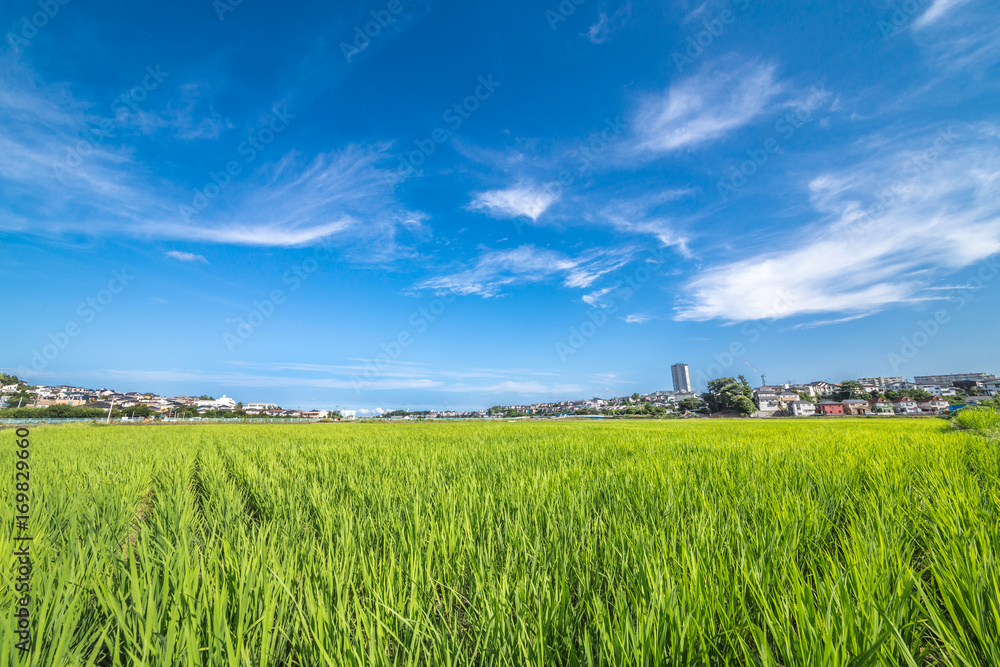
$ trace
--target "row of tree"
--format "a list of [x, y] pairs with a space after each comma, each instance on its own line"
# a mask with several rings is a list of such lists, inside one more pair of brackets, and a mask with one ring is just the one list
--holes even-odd
[[[25, 407], [0, 409], [0, 419], [92, 419], [107, 418], [108, 408], [61, 405], [54, 405], [41, 408]], [[175, 409], [164, 415], [143, 404], [126, 408], [112, 409], [110, 415], [112, 419], [127, 418], [173, 417], [180, 419], [201, 418], [255, 418], [241, 409], [232, 411], [212, 410], [201, 412], [194, 406], [185, 406]], [[342, 414], [338, 411], [330, 411], [329, 419], [340, 419]]]

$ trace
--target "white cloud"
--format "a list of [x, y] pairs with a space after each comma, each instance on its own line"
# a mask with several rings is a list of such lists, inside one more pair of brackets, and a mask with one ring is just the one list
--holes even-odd
[[1000, 171], [1000, 153], [995, 141], [988, 140], [994, 128], [979, 128], [956, 134], [927, 135], [879, 150], [885, 158], [870, 158], [849, 170], [820, 176], [811, 182], [811, 199], [822, 220], [790, 236], [807, 239], [786, 248], [711, 267], [689, 283], [688, 290], [693, 296], [678, 308], [676, 319], [745, 321], [821, 313], [861, 314], [874, 312], [893, 305], [946, 298], [923, 291], [936, 278], [959, 270], [1000, 252], [1000, 201], [995, 194]]
[[507, 189], [487, 191], [476, 195], [468, 207], [472, 210], [484, 211], [494, 217], [503, 218], [514, 218], [523, 216], [535, 221], [558, 200], [558, 196], [552, 193], [551, 188], [530, 184], [521, 184]]
[[583, 302], [593, 307], [596, 307], [602, 303], [601, 299], [616, 289], [615, 287], [607, 287], [602, 289], [596, 290], [582, 297]]
[[785, 87], [776, 78], [776, 67], [772, 64], [736, 64], [731, 60], [727, 60], [713, 68], [705, 68], [696, 74], [674, 85], [662, 96], [650, 99], [642, 104], [632, 123], [638, 135], [634, 150], [646, 152], [668, 152], [691, 148], [720, 139], [736, 129], [752, 123], [766, 112]]
[[[242, 174], [232, 179], [217, 198], [195, 208], [192, 194], [212, 182], [184, 183], [171, 192], [154, 174], [160, 165], [142, 161], [122, 137], [103, 136], [99, 129], [103, 119], [88, 113], [86, 104], [73, 99], [65, 89], [35, 87], [26, 73], [21, 79], [8, 72], [0, 75], [0, 195], [4, 200], [4, 215], [0, 220], [0, 229], [48, 237], [84, 231], [91, 235], [124, 234], [140, 237], [261, 246], [302, 246], [332, 237], [348, 242], [365, 241], [367, 246], [391, 252], [396, 231], [419, 229], [424, 215], [404, 209], [396, 200], [395, 187], [400, 177], [393, 170], [389, 144], [351, 146], [306, 158], [298, 153], [260, 155], [251, 172], [246, 164]], [[233, 159], [243, 160], [234, 150]]]
[[939, 21], [955, 8], [968, 2], [968, 0], [934, 0], [930, 7], [922, 14], [917, 19], [914, 23], [914, 27], [919, 28], [927, 27]]
[[418, 284], [414, 289], [489, 297], [497, 296], [507, 286], [540, 282], [561, 277], [566, 288], [587, 288], [601, 277], [619, 268], [628, 262], [632, 254], [631, 250], [591, 250], [575, 258], [553, 251], [526, 245], [513, 250], [487, 251], [480, 256], [473, 267], [456, 273], [428, 279]]
[[936, 83], [951, 81], [954, 71], [967, 70], [977, 76], [982, 76], [1000, 60], [1000, 25], [996, 20], [996, 8], [994, 2], [983, 0], [938, 0], [913, 22], [910, 34], [932, 64], [944, 72]]
[[208, 263], [207, 259], [204, 256], [181, 251], [168, 251], [165, 256], [184, 262], [195, 262]]
[[591, 26], [584, 35], [595, 45], [603, 44], [611, 38], [616, 31], [623, 27], [625, 23], [631, 14], [631, 1], [610, 16], [604, 11], [600, 12], [597, 22]]
[[596, 214], [586, 214], [588, 219], [598, 223], [609, 224], [624, 233], [648, 235], [654, 237], [664, 246], [669, 247], [673, 246], [683, 256], [690, 257], [687, 236], [677, 230], [673, 220], [662, 210], [673, 202], [693, 195], [695, 191], [691, 189], [672, 189], [627, 199], [613, 200]]
[[[165, 128], [172, 137], [184, 140], [217, 139], [224, 131], [233, 127], [232, 123], [222, 117], [214, 108], [211, 102], [211, 96], [208, 84], [196, 82], [190, 82], [178, 86], [176, 93], [161, 93], [169, 99], [164, 109], [157, 110], [150, 104], [128, 106], [120, 105], [115, 109], [116, 121], [121, 127], [133, 128], [143, 134], [153, 134]], [[161, 94], [154, 91], [151, 96]]]

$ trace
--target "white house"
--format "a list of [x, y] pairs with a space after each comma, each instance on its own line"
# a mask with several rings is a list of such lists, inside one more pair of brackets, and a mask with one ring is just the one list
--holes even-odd
[[246, 405], [246, 410], [250, 411], [251, 410], [258, 411], [273, 410], [278, 409], [279, 406], [277, 404], [269, 403], [250, 403]]
[[757, 393], [756, 398], [758, 408], [761, 412], [774, 414], [783, 408], [778, 394], [774, 393]]
[[832, 394], [840, 389], [840, 385], [821, 381], [808, 383], [814, 387], [817, 393], [822, 396]]
[[816, 414], [816, 406], [811, 402], [803, 400], [797, 400], [787, 404], [787, 408], [789, 415], [797, 417], [812, 416]]
[[917, 414], [921, 412], [916, 401], [908, 397], [903, 397], [893, 401], [893, 408], [896, 414]]
[[984, 382], [982, 386], [985, 394], [989, 396], [994, 397], [1000, 395], [1000, 380], [992, 380], [994, 381]]
[[196, 403], [198, 408], [229, 410], [235, 409], [237, 401], [224, 395], [218, 399], [212, 400], [200, 400]]

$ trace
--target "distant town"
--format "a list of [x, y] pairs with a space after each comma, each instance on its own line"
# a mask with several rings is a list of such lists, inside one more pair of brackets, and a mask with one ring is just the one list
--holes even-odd
[[[389, 410], [371, 415], [380, 419], [475, 419], [531, 417], [698, 416], [733, 413], [744, 416], [773, 417], [915, 415], [941, 414], [968, 406], [1000, 403], [1000, 379], [989, 373], [965, 373], [917, 376], [910, 380], [900, 377], [866, 377], [835, 383], [816, 381], [804, 384], [765, 384], [754, 388], [742, 377], [711, 380], [705, 393], [694, 392], [688, 365], [680, 363], [671, 367], [673, 389], [617, 397], [535, 403], [527, 405], [499, 405], [468, 412], [427, 410], [421, 411]], [[269, 402], [241, 402], [227, 396], [163, 396], [147, 392], [120, 392], [107, 388], [92, 389], [67, 385], [30, 385], [13, 376], [0, 374], [0, 415], [4, 418], [40, 417], [59, 418], [95, 418], [101, 416], [122, 420], [238, 419], [327, 420], [356, 419], [357, 413], [350, 410], [288, 410]]]

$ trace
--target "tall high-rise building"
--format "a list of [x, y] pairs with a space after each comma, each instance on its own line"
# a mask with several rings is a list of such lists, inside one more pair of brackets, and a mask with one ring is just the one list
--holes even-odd
[[689, 393], [693, 391], [691, 383], [689, 368], [688, 364], [678, 363], [671, 367], [674, 391], [682, 393]]

